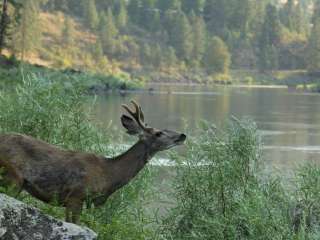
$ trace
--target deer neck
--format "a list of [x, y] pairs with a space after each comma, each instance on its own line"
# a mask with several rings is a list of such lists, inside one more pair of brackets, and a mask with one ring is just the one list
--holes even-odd
[[149, 143], [144, 140], [140, 140], [129, 149], [129, 150], [122, 154], [114, 158], [112, 162], [112, 169], [113, 173], [112, 174], [113, 178], [112, 180], [113, 184], [112, 184], [115, 188], [119, 188], [127, 183], [139, 173], [150, 159], [151, 159], [157, 151], [153, 151]]

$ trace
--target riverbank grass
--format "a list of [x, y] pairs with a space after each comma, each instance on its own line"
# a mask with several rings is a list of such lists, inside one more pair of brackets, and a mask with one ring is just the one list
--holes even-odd
[[[316, 165], [308, 165], [301, 168], [290, 181], [290, 188], [281, 177], [271, 176], [265, 172], [261, 155], [261, 142], [255, 123], [247, 119], [238, 120], [234, 118], [227, 122], [224, 127], [217, 127], [209, 123], [202, 122], [197, 130], [189, 131], [185, 152], [178, 154], [172, 151], [170, 155], [173, 163], [174, 180], [166, 183], [166, 193], [160, 193], [161, 186], [159, 182], [153, 182], [158, 172], [151, 166], [144, 169], [136, 179], [116, 193], [100, 208], [85, 208], [81, 216], [81, 224], [90, 227], [99, 234], [99, 239], [119, 240], [124, 239], [153, 239], [158, 240], [201, 239], [244, 239], [248, 240], [265, 239], [291, 239], [300, 240], [320, 238], [320, 167]], [[0, 132], [17, 132], [27, 134], [64, 148], [112, 156], [117, 153], [107, 148], [115, 138], [111, 136], [109, 131], [93, 124], [90, 118], [90, 109], [83, 105], [89, 101], [82, 85], [67, 89], [62, 82], [49, 80], [37, 75], [30, 75], [17, 85], [14, 92], [0, 91]], [[18, 198], [23, 201], [39, 208], [44, 212], [58, 218], [63, 218], [64, 210], [60, 206], [44, 204], [24, 192]], [[165, 194], [170, 202], [164, 214], [157, 214], [157, 207], [161, 194]], [[13, 189], [2, 186], [1, 191], [10, 195]], [[156, 207], [150, 209], [151, 204]]]
[[11, 89], [22, 83], [27, 76], [34, 75], [45, 80], [50, 79], [51, 82], [58, 82], [66, 87], [72, 87], [75, 85], [80, 85], [89, 90], [96, 92], [104, 92], [114, 90], [130, 90], [140, 88], [143, 86], [143, 82], [137, 78], [133, 78], [128, 74], [124, 72], [120, 72], [116, 74], [110, 74], [108, 75], [96, 73], [84, 72], [79, 70], [71, 69], [58, 70], [22, 62], [12, 59], [4, 57], [0, 57], [0, 89]]

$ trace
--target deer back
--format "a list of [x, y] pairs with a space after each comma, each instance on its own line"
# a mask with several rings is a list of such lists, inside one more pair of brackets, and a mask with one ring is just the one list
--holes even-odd
[[60, 202], [65, 202], [69, 196], [84, 198], [86, 193], [90, 193], [94, 194], [102, 191], [108, 187], [107, 161], [104, 157], [101, 157], [94, 154], [63, 150], [57, 147], [25, 135], [17, 134], [6, 134], [0, 136], [0, 166], [5, 168], [6, 174], [10, 181], [23, 188], [39, 199], [47, 202], [57, 198]]

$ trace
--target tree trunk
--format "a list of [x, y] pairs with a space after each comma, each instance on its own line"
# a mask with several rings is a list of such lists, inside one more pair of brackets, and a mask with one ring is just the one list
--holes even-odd
[[0, 56], [2, 52], [2, 51], [4, 47], [4, 42], [7, 29], [9, 21], [8, 10], [8, 0], [3, 0], [2, 12], [1, 16], [0, 25]]
[[4, 47], [5, 41], [5, 37], [7, 29], [7, 27], [9, 22], [8, 9], [8, 0], [3, 0], [2, 15], [1, 14], [0, 27], [0, 54], [1, 54]]

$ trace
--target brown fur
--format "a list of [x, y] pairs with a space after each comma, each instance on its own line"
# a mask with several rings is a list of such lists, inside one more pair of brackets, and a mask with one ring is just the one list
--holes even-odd
[[[98, 205], [104, 203], [108, 196], [120, 187], [127, 183], [144, 165], [144, 159], [139, 163], [141, 161], [132, 161], [132, 165], [127, 159], [124, 153], [124, 159], [107, 159], [104, 157], [93, 154], [70, 151], [61, 149], [44, 142], [22, 134], [6, 134], [0, 136], [0, 166], [5, 168], [5, 177], [19, 188], [23, 188], [35, 197], [45, 202], [57, 201], [68, 208], [78, 210], [88, 194], [92, 198], [94, 202], [97, 201]], [[136, 154], [131, 150], [128, 150], [138, 157], [145, 157], [140, 154]]]

